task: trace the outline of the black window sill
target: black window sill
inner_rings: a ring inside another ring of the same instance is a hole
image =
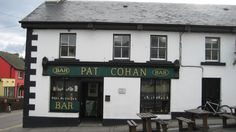
[[[111,60],[108,62],[113,63],[133,63],[135,62],[128,59],[113,59],[115,60]]]
[[[212,66],[226,66],[226,63],[222,62],[201,62],[201,65]]]

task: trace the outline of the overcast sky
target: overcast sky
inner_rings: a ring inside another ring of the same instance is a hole
[[[26,36],[25,29],[22,29],[19,23],[20,20],[27,15],[43,2],[46,0],[0,0],[0,51],[5,51],[13,53],[18,53],[23,56],[24,56],[25,52],[25,46]],[[111,1],[124,1],[155,2],[178,3],[185,3],[204,4],[223,4],[227,5],[231,4],[236,5],[236,0],[108,0]],[[103,0],[96,0],[99,1],[105,1]]]

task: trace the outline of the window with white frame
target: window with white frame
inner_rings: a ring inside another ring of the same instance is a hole
[[[118,34],[120,35],[115,34],[113,37],[114,45],[113,53],[114,59],[130,59],[130,35],[126,34]]]
[[[22,71],[18,71],[18,79],[23,79],[23,72]]]
[[[72,33],[64,33],[60,34],[60,57],[63,58],[74,58],[76,54],[76,34]]]
[[[205,57],[206,61],[220,61],[220,38],[210,37],[206,37],[205,42]]]
[[[150,52],[151,60],[166,60],[167,58],[167,36],[153,35],[151,35],[151,47]]]

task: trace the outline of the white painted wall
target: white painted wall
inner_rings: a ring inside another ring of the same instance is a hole
[[[108,102],[104,101],[104,108],[103,115],[104,119],[136,119],[138,118],[136,114],[140,112],[140,87],[141,81],[140,83],[140,78],[115,78],[107,77],[105,78],[104,79],[104,97],[105,99],[105,95],[110,95],[110,102]],[[119,88],[124,88],[126,89],[126,93],[124,94],[119,94],[118,91]]]
[[[60,33],[77,33],[76,58],[82,61],[105,62],[112,60],[113,46],[113,34],[131,34],[131,60],[137,62],[145,62],[150,60],[150,35],[167,35],[168,41],[168,56],[167,54],[168,61],[173,61],[179,58],[179,33],[175,32],[136,31],[119,31],[107,30],[105,31],[99,30],[34,30],[33,34],[38,34],[38,40],[32,43],[38,47],[38,51],[32,53],[32,57],[37,57],[37,64],[31,64],[31,68],[37,69],[36,77],[31,75],[31,81],[36,81],[36,87],[31,87],[30,92],[36,92],[36,99],[30,99],[30,104],[35,104],[35,111],[30,111],[28,115],[33,116],[65,117],[78,117],[78,113],[57,113],[49,112],[49,102],[50,78],[46,76],[42,76],[42,59],[45,55],[50,60],[59,59],[59,39]],[[198,33],[184,33],[182,37],[182,45],[183,65],[200,66],[200,62],[205,62],[205,37],[220,37],[221,41],[221,61],[226,63],[226,66],[203,66],[204,69],[203,74],[201,68],[185,67],[180,67],[180,79],[171,79],[171,112],[178,112],[201,105],[201,83],[202,77],[213,77],[222,78],[221,87],[222,104],[235,105],[236,81],[236,66],[232,65],[234,58],[235,34],[220,34]],[[139,113],[140,95],[140,78],[108,78],[104,77],[104,96],[107,94],[111,95],[111,102],[104,102],[104,118],[108,119],[111,118],[137,118],[136,113]],[[117,90],[121,87],[127,89],[126,94],[124,95],[119,95]]]

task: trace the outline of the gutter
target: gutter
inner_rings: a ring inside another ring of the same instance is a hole
[[[182,62],[182,35],[183,37],[184,32],[179,32],[179,59],[180,67],[185,67],[196,68],[200,68],[202,72],[202,79],[203,77],[204,70],[203,66],[188,65],[183,65]]]

